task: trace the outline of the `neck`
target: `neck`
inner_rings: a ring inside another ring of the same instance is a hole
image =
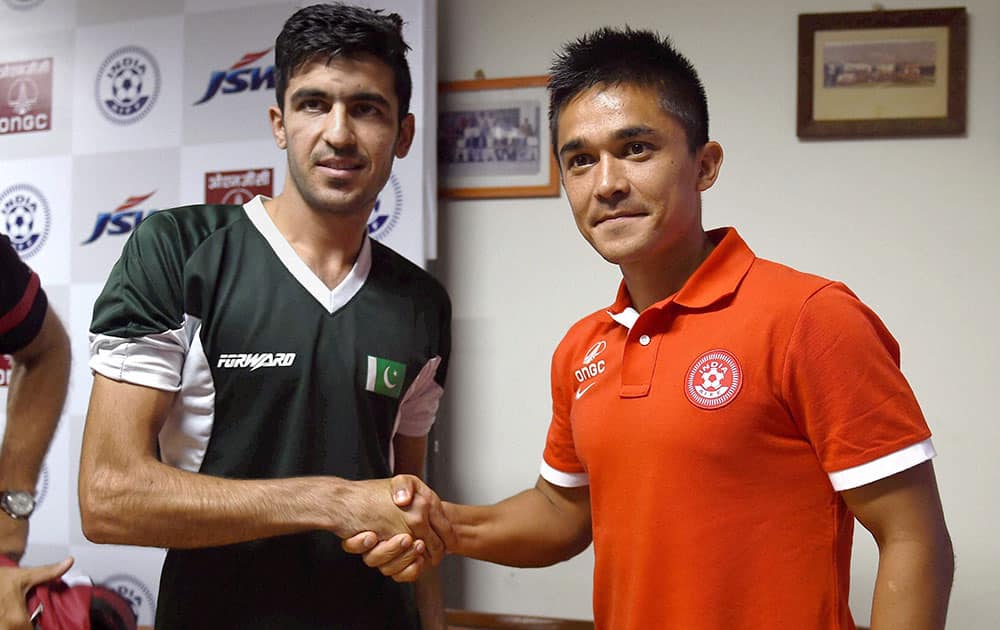
[[[650,260],[621,266],[622,274],[634,308],[639,312],[679,291],[688,279],[713,250],[715,245],[704,231],[699,228],[696,237],[677,244],[671,248],[666,258],[655,257]]]
[[[319,211],[308,206],[299,196],[291,194],[286,190],[263,205],[277,228],[307,266],[331,289],[336,287],[347,275],[354,265],[360,252],[367,230],[367,212],[342,213]]]

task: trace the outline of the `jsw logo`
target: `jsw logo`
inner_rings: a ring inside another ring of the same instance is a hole
[[[246,67],[268,54],[271,48],[260,52],[246,54],[229,69],[216,71],[211,74],[206,92],[194,105],[200,105],[212,99],[221,91],[222,94],[230,94],[243,92],[249,90],[256,91],[264,87],[268,89],[274,89],[274,66],[262,67]]]
[[[217,363],[217,368],[249,368],[251,372],[261,368],[276,367],[288,367],[292,365],[296,357],[296,353],[234,353],[230,354],[221,354]]]
[[[89,238],[81,244],[85,245],[93,242],[103,235],[122,235],[130,233],[146,218],[158,211],[154,209],[148,210],[132,210],[136,206],[150,198],[156,191],[146,195],[130,197],[112,212],[98,214],[95,225]]]

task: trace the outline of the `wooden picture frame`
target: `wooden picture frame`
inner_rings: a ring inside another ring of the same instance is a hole
[[[820,139],[961,135],[966,129],[967,77],[967,14],[964,7],[955,8],[812,14],[799,14],[797,135],[801,138]]]
[[[439,197],[455,199],[542,197],[559,195],[558,167],[551,150],[548,116],[547,76],[535,76],[443,82],[439,84],[438,119],[438,159]]]

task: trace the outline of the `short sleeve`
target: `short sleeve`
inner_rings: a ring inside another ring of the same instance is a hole
[[[548,431],[540,473],[542,477],[554,485],[565,487],[576,487],[589,485],[589,476],[584,466],[577,456],[571,424],[571,410],[574,397],[572,385],[566,382],[564,376],[573,371],[564,369],[566,340],[564,339],[553,355],[550,374],[552,405],[552,417]]]
[[[180,236],[175,228],[175,220],[167,213],[157,213],[144,220],[128,240],[95,304],[91,329],[91,369],[107,377],[166,390],[178,390],[185,355],[190,344],[189,336],[195,327],[185,313],[183,293],[184,265],[185,261]]]
[[[31,343],[40,331],[47,309],[48,304],[46,295],[40,284],[40,279],[19,257],[6,236],[0,236],[0,353],[9,354],[16,353]]]
[[[783,368],[782,393],[793,417],[813,446],[823,469],[828,473],[863,465],[929,439],[930,432],[914,395],[899,367],[899,346],[877,315],[842,284],[832,283],[819,290],[804,303],[790,338]]]
[[[432,356],[423,366],[401,401],[397,415],[396,423],[398,434],[410,437],[422,437],[428,434],[436,420],[436,416],[444,390],[451,349],[451,322],[452,312],[450,299],[444,288],[434,280],[430,294],[435,296],[432,308],[422,309],[418,317],[419,325],[427,331],[428,351]]]

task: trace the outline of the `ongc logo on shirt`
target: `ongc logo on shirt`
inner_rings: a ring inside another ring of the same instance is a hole
[[[20,62],[0,63],[0,135],[49,130],[51,126],[52,94],[52,58],[45,58]]]

